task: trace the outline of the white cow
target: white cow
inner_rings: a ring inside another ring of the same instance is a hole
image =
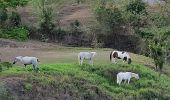
[[[80,65],[82,65],[84,59],[85,59],[89,60],[89,64],[93,65],[94,56],[96,55],[96,52],[80,52],[78,55],[78,60]]]
[[[126,82],[127,80],[129,85],[129,83],[131,78],[134,77],[137,79],[139,79],[139,75],[135,73],[129,72],[119,72],[117,75],[117,84],[119,84],[120,85],[123,79],[125,84]]]
[[[26,57],[20,56],[18,56],[14,58],[13,64],[17,63],[18,62],[19,62],[25,65],[26,68],[27,65],[31,65],[32,63],[33,66],[34,71],[36,68],[38,70],[39,69],[38,66],[37,66],[39,61],[38,58],[34,57],[24,56]]]

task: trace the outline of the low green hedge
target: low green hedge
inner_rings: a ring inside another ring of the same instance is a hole
[[[5,29],[0,29],[0,38],[13,39],[20,41],[24,41],[28,39],[29,31],[23,27],[15,27],[15,28],[7,30]]]

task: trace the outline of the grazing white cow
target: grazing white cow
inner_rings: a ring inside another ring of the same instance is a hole
[[[21,56],[17,56],[17,58],[16,56],[13,62],[14,65],[15,63],[19,62],[25,65],[26,68],[27,65],[31,65],[32,63],[33,66],[34,71],[36,68],[38,70],[39,69],[38,66],[37,66],[39,61],[38,58],[34,57],[24,56],[26,57]]]
[[[78,55],[78,60],[80,65],[82,65],[84,59],[85,59],[89,60],[89,64],[93,65],[93,61],[94,57],[96,54],[96,52],[80,52]]]
[[[120,85],[123,79],[125,84],[126,82],[127,80],[129,85],[129,83],[131,78],[134,77],[137,79],[139,79],[139,75],[135,73],[129,72],[119,72],[117,75],[117,84],[119,84]]]
[[[123,62],[127,61],[129,65],[130,64],[131,64],[132,61],[128,53],[123,51],[112,51],[110,54],[110,61],[113,61],[111,62],[116,63],[115,59],[116,61],[116,57],[118,59],[123,59]]]

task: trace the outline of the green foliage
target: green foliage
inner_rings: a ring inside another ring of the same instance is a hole
[[[147,46],[149,47],[149,51],[148,51],[150,55],[150,58],[151,56],[154,60],[155,66],[158,71],[158,67],[160,71],[162,71],[163,65],[165,61],[165,54],[167,51],[168,46],[167,42],[168,44],[170,40],[167,38],[170,36],[170,32],[169,27],[163,27],[161,28],[153,27],[151,28],[142,29],[138,31],[137,31],[140,36],[146,40],[144,41],[148,44]]]
[[[170,25],[170,18],[167,16],[161,13],[154,13],[152,14],[151,14],[148,16],[150,21],[152,22],[150,23],[158,27],[162,27]]]
[[[146,12],[146,4],[141,0],[132,0],[127,6],[127,11],[131,12],[131,13],[136,15],[137,14],[147,13]]]
[[[11,100],[11,99],[8,92],[3,83],[0,83],[0,96],[1,100]]]
[[[44,39],[48,39],[50,34],[52,34],[52,33],[54,30],[55,25],[53,24],[52,19],[52,8],[46,7],[45,4],[45,0],[41,0],[42,4],[41,5],[42,9],[41,7],[42,12],[40,25],[40,29],[39,29],[42,35],[42,41]]]
[[[159,68],[162,72],[163,65],[165,61],[164,60],[164,54],[162,46],[160,45],[161,44],[156,42],[158,41],[154,41],[154,43],[151,42],[149,46],[151,54],[151,56],[154,60],[154,62],[157,70],[158,68],[156,67],[160,67]]]
[[[0,62],[0,72],[7,70],[10,68],[12,68],[12,64],[8,62]]]
[[[0,38],[4,38],[15,39],[19,41],[24,41],[28,39],[28,34],[29,34],[28,30],[23,27],[15,27],[15,28],[8,30],[1,30],[0,33]]]
[[[81,23],[77,20],[74,21],[74,22],[70,24],[71,30],[70,31],[72,35],[77,37],[82,34],[81,25]]]
[[[2,72],[3,68],[2,70],[2,65],[0,63],[0,72]]]
[[[145,32],[141,30],[137,29],[135,29],[135,33],[139,35],[141,38],[148,39],[153,39],[154,35],[152,32]]]
[[[112,8],[108,8],[101,6],[97,8],[96,8],[95,12],[97,16],[97,20],[102,24],[105,26],[106,25],[110,28],[112,29],[115,25],[119,25],[122,21],[123,23],[122,14],[121,16],[121,12],[118,8],[114,7],[112,11]]]
[[[7,12],[7,10],[3,8],[0,8],[0,28],[4,26],[5,22],[6,21],[8,17]]]
[[[14,27],[19,26],[21,22],[21,18],[19,14],[16,12],[12,12],[9,18],[10,24],[13,28]]]
[[[24,88],[25,91],[27,92],[31,92],[32,90],[32,84],[28,83],[25,83]]]
[[[10,68],[12,68],[12,64],[9,62],[1,62],[1,66],[2,65],[9,69]]]
[[[100,97],[106,97],[105,99],[113,98],[113,97],[118,99],[129,98],[129,100],[135,99],[136,98],[144,100],[147,99],[153,99],[158,98],[162,100],[162,99],[166,99],[170,96],[168,91],[170,91],[170,85],[169,87],[170,78],[165,75],[161,75],[163,76],[159,78],[159,74],[151,69],[145,66],[137,64],[133,64],[129,65],[125,64],[104,64],[96,65],[92,66],[85,64],[82,66],[80,66],[76,64],[42,64],[40,68],[40,73],[29,72],[29,73],[24,70],[21,68],[14,67],[8,70],[4,71],[1,75],[5,74],[11,76],[9,75],[13,76],[19,73],[26,74],[26,76],[28,76],[27,82],[28,86],[28,90],[32,91],[31,90],[30,88],[31,88],[33,84],[38,83],[35,85],[42,86],[43,88],[43,92],[45,88],[46,89],[50,88],[51,91],[55,91],[56,92],[51,92],[56,94],[60,91],[67,91],[64,93],[68,93],[75,94],[74,97],[79,98],[94,98],[92,99],[99,97],[96,95],[100,95]],[[116,74],[121,71],[129,71],[134,72],[139,74],[140,79],[138,80],[132,78],[130,82],[130,84],[123,84],[123,83],[119,86],[116,82]]]
[[[0,3],[0,8],[5,8],[10,7],[15,8],[19,6],[23,6],[27,4],[29,0],[2,0],[4,1],[1,0]]]

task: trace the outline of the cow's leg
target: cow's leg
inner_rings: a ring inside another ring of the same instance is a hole
[[[125,78],[124,83],[125,84],[127,80]]]
[[[155,67],[156,71],[158,71],[158,64],[156,62]]]
[[[128,80],[128,85],[130,81],[130,77]]]
[[[123,62],[124,64],[127,60],[127,57],[123,57]]]
[[[116,60],[115,62],[116,58],[113,57],[112,59],[112,63],[116,63]]]
[[[121,84],[122,80],[121,78],[119,81],[119,86]]]
[[[91,57],[89,60],[89,64],[93,65],[93,59]]]
[[[84,64],[83,63],[84,58],[81,58],[80,61],[80,65]]]
[[[33,70],[35,71],[36,66],[33,64]]]
[[[78,60],[79,65],[81,65],[81,59],[82,61],[81,56],[80,57],[79,55]]]
[[[24,64],[25,69],[27,65],[28,64]]]
[[[23,69],[27,71],[26,67],[27,65],[28,64],[24,64],[24,68]]]
[[[91,60],[89,61],[92,66],[93,66],[93,59],[89,59]]]

